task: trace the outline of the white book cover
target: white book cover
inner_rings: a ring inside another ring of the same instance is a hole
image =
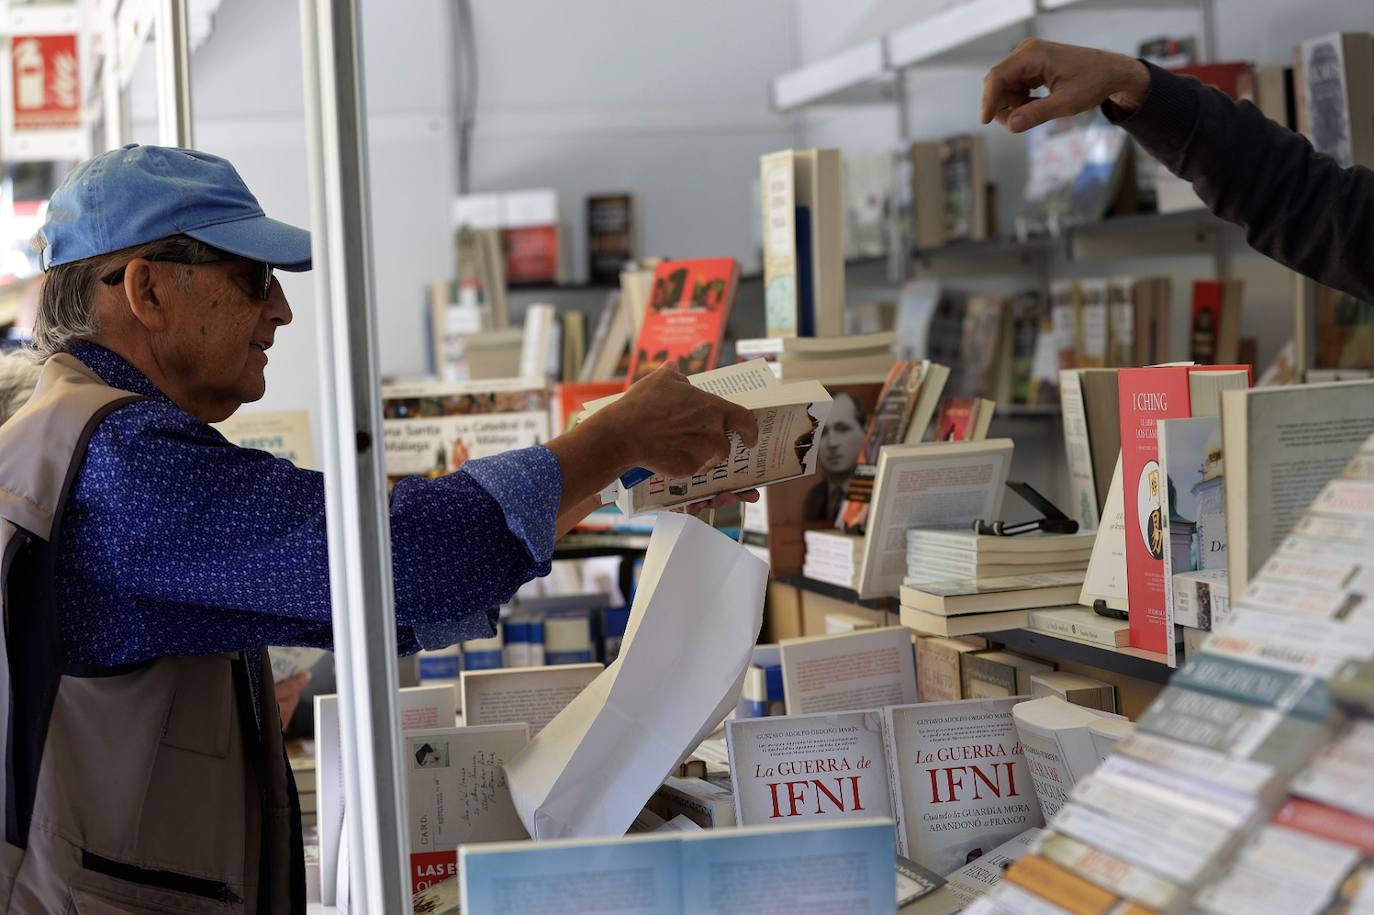
[[[969,529],[976,520],[1000,520],[1005,484],[1012,459],[1013,445],[1009,438],[979,441],[888,445],[880,450],[868,520],[858,589],[861,599],[897,596],[907,572],[906,553],[907,531],[912,528]]]
[[[1030,828],[1041,826],[1043,820],[1011,711],[1022,697],[885,707],[884,728],[900,853],[938,872],[949,873]]]
[[[1080,604],[1091,607],[1097,599],[1103,600],[1109,608],[1128,610],[1125,514],[1124,510],[1122,466],[1119,455],[1104,505],[1101,519],[1079,600]]]
[[[321,898],[325,905],[336,905],[336,891],[341,881],[347,887],[347,849],[343,845],[346,794],[342,758],[343,753],[338,696],[333,694],[314,697],[318,832],[320,848]],[[457,713],[457,692],[451,683],[399,689],[397,696],[397,712],[402,731],[453,726]]]
[[[1006,868],[1031,849],[1043,832],[1038,828],[1029,828],[976,859],[965,864],[947,875],[947,884],[941,891],[948,890],[960,907],[968,905],[987,894],[999,883]],[[957,912],[957,908],[949,911]]]
[[[212,425],[228,440],[239,447],[260,450],[290,461],[300,469],[317,470],[308,411],[272,411],[240,410],[229,418]]]
[[[789,715],[877,708],[887,705],[917,702],[915,667],[910,631],[903,627],[885,627],[843,634],[782,640],[780,647],[786,709]]]
[[[656,475],[630,488],[617,488],[616,505],[628,516],[699,501],[721,493],[744,490],[815,474],[819,457],[819,442],[832,402],[823,385],[815,381],[779,382],[766,361],[758,359],[688,376],[691,384],[752,411],[759,428],[759,440],[754,448],[747,447],[736,433],[727,430],[731,445],[730,455],[724,462],[696,476],[670,479]],[[619,399],[619,394],[589,402],[580,416],[585,418]]]
[[[1033,781],[1043,817],[1049,821],[1067,801],[1074,785],[1094,770],[1100,762],[1088,728],[1101,716],[1096,712],[1069,703],[1057,697],[1045,697],[1019,703],[1013,709],[1013,715],[1027,765]]]
[[[809,820],[824,821],[891,815],[887,765],[885,761],[880,711],[855,711],[849,712],[748,719],[727,721],[726,728],[737,820],[740,826],[771,825]]]
[[[457,875],[457,847],[466,843],[523,839],[528,837],[513,804],[502,766],[528,743],[528,728],[524,723],[417,730],[404,734],[402,760],[405,772],[412,893],[420,892],[433,884]]]
[[[535,736],[600,674],[604,666],[598,663],[465,671],[461,674],[461,693],[466,725],[524,723],[529,725],[531,739]]]

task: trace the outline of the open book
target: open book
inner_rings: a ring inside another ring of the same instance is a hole
[[[817,381],[779,382],[766,362],[760,359],[689,376],[692,385],[750,409],[758,422],[759,438],[755,448],[747,448],[735,431],[728,432],[732,450],[728,459],[705,473],[689,477],[670,479],[655,475],[633,485],[618,487],[614,500],[624,514],[629,515],[696,502],[721,493],[743,491],[812,474],[816,471],[821,433],[832,402],[824,387]],[[580,422],[624,395],[616,395],[589,402],[579,417]]]

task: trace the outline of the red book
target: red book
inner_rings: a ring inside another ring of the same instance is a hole
[[[664,261],[657,266],[641,331],[633,351],[626,387],[672,359],[687,376],[716,367],[738,281],[738,264],[732,257],[683,261]]]
[[[981,404],[979,398],[967,397],[951,397],[945,399],[940,409],[936,423],[936,432],[935,441],[941,442],[950,441],[966,441],[970,439],[975,425],[976,415]]]
[[[550,284],[557,282],[559,261],[559,231],[556,225],[524,226],[502,230],[505,259],[506,279],[511,285]]]
[[[1190,360],[1200,364],[1234,363],[1239,359],[1242,283],[1238,281],[1196,280],[1193,286],[1190,344]]]
[[[1167,484],[1159,466],[1157,421],[1193,416],[1190,377],[1194,372],[1244,371],[1236,386],[1248,386],[1248,366],[1188,366],[1184,365],[1119,370],[1118,381],[1122,452],[1122,491],[1126,532],[1127,580],[1130,646],[1168,655],[1171,666],[1174,662],[1173,624],[1167,613],[1163,558],[1163,514]],[[1216,409],[1206,409],[1201,415],[1216,414]]]
[[[1298,798],[1290,797],[1273,817],[1274,823],[1360,850],[1367,856],[1374,856],[1374,820],[1340,809]]]
[[[607,381],[565,382],[555,385],[555,405],[556,413],[552,429],[554,436],[568,430],[572,421],[588,402],[623,392],[625,386],[622,380]]]

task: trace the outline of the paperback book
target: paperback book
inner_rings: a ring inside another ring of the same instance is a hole
[[[898,852],[933,869],[950,873],[1043,821],[1011,713],[1020,697],[989,700],[973,700],[890,707],[883,709],[884,729],[897,829]]]
[[[867,709],[916,702],[916,681],[910,632],[902,627],[887,627],[842,634],[781,640],[780,648],[787,715]]]
[[[672,362],[687,376],[715,368],[734,299],[739,275],[738,264],[732,257],[683,261],[662,261],[656,268],[642,324],[632,352],[627,385],[644,377],[662,365]]]
[[[891,815],[887,765],[884,756],[881,713],[874,711],[855,711],[762,719],[732,720],[725,723],[738,824],[742,826],[767,825],[814,820],[818,822]]]

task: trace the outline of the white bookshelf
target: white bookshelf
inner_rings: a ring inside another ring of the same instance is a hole
[[[983,65],[993,63],[1029,34],[1037,10],[1034,0],[971,0],[895,31],[886,36],[887,54],[892,66],[898,68],[968,64]]]
[[[894,98],[893,80],[894,74],[888,64],[885,45],[881,39],[874,39],[775,78],[770,86],[773,106],[779,112],[793,111],[812,105],[844,105],[890,103]]]

